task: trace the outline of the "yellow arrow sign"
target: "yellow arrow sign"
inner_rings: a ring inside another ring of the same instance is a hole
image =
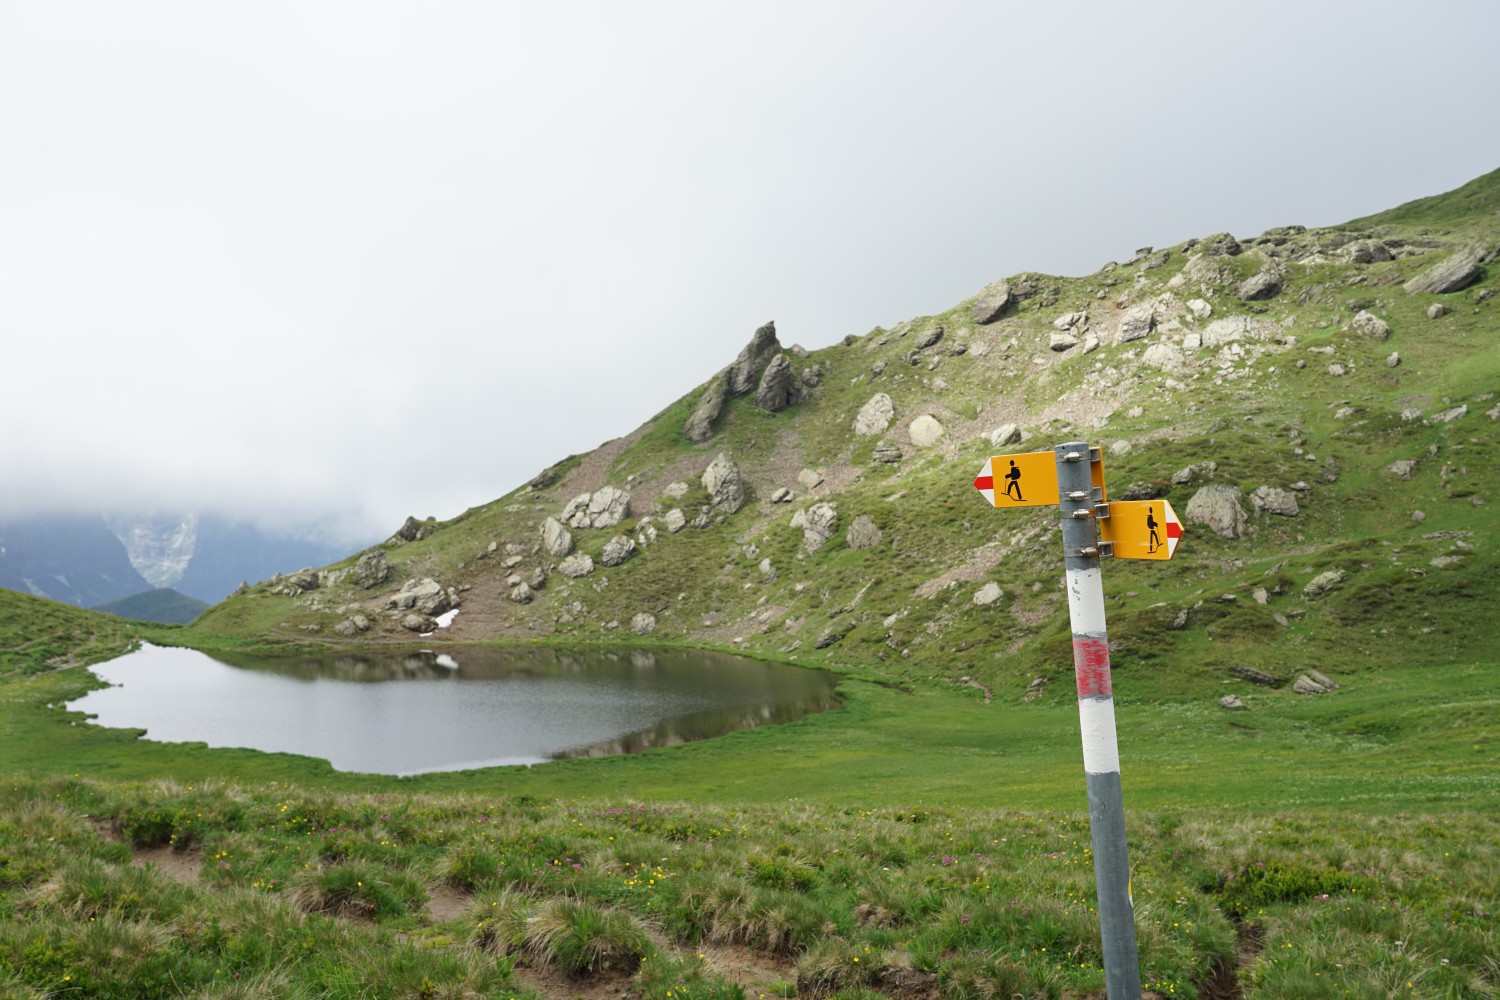
[[[1097,520],[1101,541],[1113,543],[1113,553],[1116,558],[1163,560],[1171,559],[1183,533],[1182,525],[1170,504],[1164,499],[1141,501],[1118,501],[1109,504],[1109,517]]]
[[[985,462],[973,484],[994,507],[1002,509],[1039,506],[1057,506],[1060,500],[1057,481],[1056,456],[1052,450],[1028,453],[993,456]],[[1102,498],[1104,486],[1103,458],[1091,463],[1091,484],[1100,489]]]

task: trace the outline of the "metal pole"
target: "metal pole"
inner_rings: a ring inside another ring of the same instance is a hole
[[[1055,447],[1068,594],[1102,942],[1108,1000],[1141,1000],[1139,961],[1130,881],[1097,529],[1093,506],[1102,499],[1091,484],[1090,451],[1086,442],[1072,442]]]

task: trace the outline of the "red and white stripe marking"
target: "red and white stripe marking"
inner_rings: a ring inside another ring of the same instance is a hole
[[[986,459],[973,483],[976,489],[983,494],[991,506],[995,506],[994,487],[994,481],[992,459]]]
[[[1120,769],[1101,573],[1098,566],[1083,570],[1068,570],[1066,576],[1071,620],[1074,628],[1073,645],[1085,769],[1088,774],[1118,773]]]

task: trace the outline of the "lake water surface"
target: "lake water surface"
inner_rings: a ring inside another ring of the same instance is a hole
[[[285,752],[327,759],[337,770],[403,775],[636,752],[798,719],[836,706],[835,676],[826,672],[706,652],[666,651],[582,652],[482,649],[286,658],[209,656],[195,650],[149,647],[89,669],[112,685],[69,703],[67,708],[92,714],[100,726],[146,729],[146,739]]]

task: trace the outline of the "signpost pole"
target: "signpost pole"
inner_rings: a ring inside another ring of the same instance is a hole
[[[1081,441],[1056,446],[1055,453],[1069,605],[1101,929],[1102,947],[1108,1000],[1141,1000],[1139,961],[1128,861],[1100,561],[1099,540],[1094,505],[1102,499],[1091,483],[1089,446]]]

